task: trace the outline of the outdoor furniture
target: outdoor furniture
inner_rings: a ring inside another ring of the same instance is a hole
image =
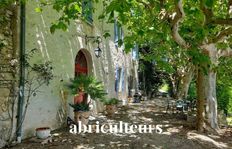
[[[136,94],[132,97],[134,97],[133,103],[140,103],[142,96],[141,94],[137,92],[138,93],[134,93]]]
[[[173,112],[171,113],[174,113],[175,107],[175,100],[171,100],[170,98],[167,98],[166,103],[167,107],[166,108],[166,114],[169,110]]]
[[[188,111],[188,107],[189,103],[188,101],[181,100],[177,100],[176,103],[176,110],[178,111],[185,112],[183,111]]]

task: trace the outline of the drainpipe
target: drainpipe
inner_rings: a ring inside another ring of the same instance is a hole
[[[21,2],[20,7],[20,71],[19,88],[18,104],[17,115],[17,123],[16,132],[17,142],[20,143],[21,143],[22,133],[22,124],[23,116],[24,98],[24,91],[25,73],[25,2]]]

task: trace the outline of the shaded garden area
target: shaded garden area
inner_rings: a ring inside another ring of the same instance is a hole
[[[105,134],[99,133],[94,133],[71,134],[68,128],[59,130],[52,132],[52,142],[44,142],[35,138],[30,138],[26,140],[21,144],[11,148],[13,149],[18,149],[22,148],[26,149],[33,148],[61,148],[59,149],[68,148],[74,148],[78,149],[85,148],[94,148],[98,149],[105,148],[134,148],[138,149],[143,148],[175,148],[186,149],[190,148],[197,149],[210,149],[215,148],[229,149],[232,145],[232,137],[231,139],[232,132],[231,128],[226,129],[222,129],[219,134],[211,133],[199,133],[194,130],[194,125],[186,121],[180,113],[176,113],[174,114],[165,112],[165,108],[163,108],[155,104],[157,100],[163,100],[161,99],[155,99],[150,101],[144,101],[141,103],[131,103],[127,106],[119,106],[118,112],[112,117],[108,117],[104,114],[99,114],[92,117],[89,123],[94,125],[96,121],[100,121],[100,125],[112,123],[112,124],[117,123],[120,121],[126,122],[130,124],[151,124],[155,125],[160,124],[163,130],[162,134],[152,133],[153,134],[145,133],[136,133],[132,134],[118,133],[114,134],[110,133]]]
[[[191,1],[177,0],[173,1],[161,0],[41,0],[34,1],[20,0],[1,0],[0,5],[0,127],[0,147],[17,149],[22,148],[136,148],[184,148],[203,149],[219,148],[226,149],[232,147],[232,22],[232,0],[199,0]],[[69,133],[71,126],[76,126],[79,122],[93,126],[96,132],[97,122],[101,125],[116,124],[123,122],[133,125],[148,125],[161,126],[162,133],[89,133],[75,134]],[[35,129],[37,138],[32,137]]]

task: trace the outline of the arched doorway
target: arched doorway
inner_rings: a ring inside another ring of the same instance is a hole
[[[77,77],[77,76],[82,74],[83,75],[87,75],[88,73],[88,65],[87,60],[85,54],[81,51],[83,50],[80,50],[77,55],[75,61],[75,77]]]
[[[90,53],[87,49],[80,49],[76,56],[75,63],[75,77],[78,77],[78,75],[94,75],[94,66],[92,57]],[[92,102],[94,111],[98,112],[102,112],[103,110],[103,104],[98,101],[94,101]],[[85,94],[83,94],[82,98],[84,103],[88,103],[88,96]],[[76,103],[75,100],[74,98],[74,103]]]
[[[75,77],[77,77],[81,75],[88,75],[92,73],[92,61],[90,53],[85,49],[81,49],[77,54],[75,60]],[[88,95],[83,93],[83,92],[78,91],[80,92],[78,92],[79,95],[78,96],[74,98],[74,103],[80,103],[80,101],[86,103],[88,102]]]

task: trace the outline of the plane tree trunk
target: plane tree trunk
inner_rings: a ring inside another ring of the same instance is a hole
[[[218,118],[217,111],[217,106],[216,89],[216,70],[214,70],[214,67],[217,66],[218,57],[217,53],[217,49],[215,45],[216,44],[210,44],[203,47],[208,51],[208,53],[210,59],[211,65],[209,69],[208,70],[207,74],[204,76],[206,81],[205,88],[206,89],[205,92],[207,103],[206,109],[207,115],[207,119],[211,127],[216,130],[216,129],[220,128],[218,126],[218,121],[217,116]]]
[[[178,90],[178,94],[177,92],[178,99],[186,99],[188,95],[188,92],[190,84],[193,78],[195,69],[194,66],[190,66],[186,72],[182,75],[180,80],[179,83],[178,88],[179,86]]]
[[[198,66],[197,75],[197,83],[196,81],[197,89],[197,120],[196,124],[197,128],[198,131],[202,132],[204,127],[204,111],[205,95],[205,82],[203,70],[199,67]]]

